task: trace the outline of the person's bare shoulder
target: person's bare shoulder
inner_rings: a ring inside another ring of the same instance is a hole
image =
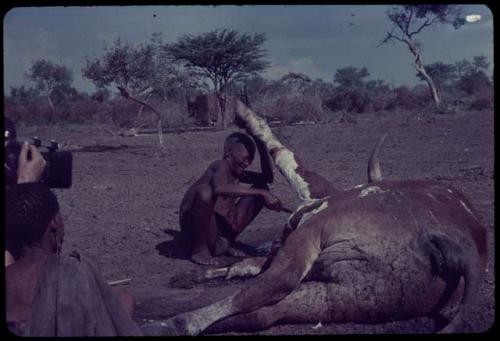
[[[220,173],[226,173],[227,171],[227,166],[223,160],[215,160],[209,165],[204,174],[204,178],[207,175],[209,175],[211,179],[215,174]]]
[[[212,177],[211,181],[212,185],[220,184],[233,184],[240,181],[233,176],[228,164],[222,160],[218,160],[212,164],[213,168],[212,169]]]
[[[221,173],[225,174],[230,172],[229,168],[226,162],[223,161],[225,160],[217,160],[215,161],[208,167],[212,170],[213,174],[220,173]]]
[[[214,178],[218,178],[222,179],[227,178],[228,170],[227,166],[223,160],[215,160],[206,168],[204,172],[199,179],[193,186],[197,186],[200,184],[213,184]]]

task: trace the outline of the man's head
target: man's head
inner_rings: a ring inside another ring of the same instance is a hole
[[[6,247],[16,259],[21,256],[25,247],[30,247],[41,245],[43,240],[48,236],[50,239],[50,244],[54,252],[56,244],[62,242],[63,230],[63,224],[59,214],[59,206],[57,198],[53,192],[45,185],[40,183],[24,183],[6,188],[6,200],[5,204],[6,214],[6,226],[5,231],[6,243]]]
[[[224,158],[230,160],[233,170],[237,174],[241,174],[242,171],[251,164],[254,158],[256,149],[255,145],[253,141],[247,134],[236,132],[231,134],[225,139],[224,146]]]

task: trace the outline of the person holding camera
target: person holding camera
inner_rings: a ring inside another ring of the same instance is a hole
[[[72,183],[72,163],[73,159],[71,151],[58,151],[59,146],[57,142],[52,140],[50,145],[42,145],[42,141],[34,136],[32,145],[27,142],[23,144],[18,144],[16,130],[12,121],[6,117],[4,118],[5,130],[4,144],[5,156],[5,160],[4,164],[5,172],[5,185],[13,185],[20,182],[42,182],[51,188],[70,188]],[[40,152],[39,148],[45,147],[47,151]]]
[[[21,146],[17,163],[16,179],[14,184],[8,178],[9,170],[9,162],[5,162],[5,174],[6,186],[22,183],[37,182],[41,180],[46,166],[46,162],[39,150],[35,146],[31,145],[27,142],[24,142]],[[11,120],[5,117],[4,121],[5,134],[4,149],[16,141],[17,137],[15,127]],[[5,268],[14,262],[14,258],[7,249],[5,251],[4,255],[5,261]]]
[[[128,291],[110,287],[102,275],[96,261],[73,252],[70,256],[62,256],[60,253],[64,237],[64,223],[59,211],[59,204],[56,196],[45,184],[29,182],[7,187],[5,204],[6,212],[6,244],[16,261],[5,269],[6,299],[6,317],[9,330],[16,335],[29,336],[100,336],[141,335],[140,329],[132,319],[133,297]]]
[[[16,183],[37,182],[41,180],[47,163],[38,149],[34,146],[26,142],[21,145],[20,151],[18,157],[16,153],[7,153],[8,149],[17,144],[17,135],[15,127],[13,123],[9,118],[5,117],[4,120],[4,148],[6,149],[7,159],[4,165],[5,169],[6,185],[11,185]],[[13,167],[17,162],[17,169],[15,173],[16,177],[15,179],[9,179],[10,173],[13,173]],[[13,160],[9,160],[9,158],[14,158]]]
[[[40,152],[35,146],[31,145],[26,141],[22,146],[20,152],[18,163],[17,178],[17,183],[37,182],[41,179],[45,169],[47,163]],[[27,158],[29,153],[31,155],[31,159]]]

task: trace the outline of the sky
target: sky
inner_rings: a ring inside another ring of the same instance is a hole
[[[95,91],[94,85],[80,74],[87,57],[93,59],[102,57],[106,46],[111,46],[116,39],[135,45],[149,42],[154,33],[161,33],[164,42],[172,43],[185,34],[199,34],[222,28],[233,29],[243,33],[265,33],[267,40],[263,45],[270,67],[261,75],[270,79],[277,79],[289,72],[303,73],[314,79],[320,78],[331,83],[337,69],[349,66],[368,69],[371,79],[382,79],[393,85],[415,85],[419,83],[413,64],[413,58],[408,49],[400,43],[390,43],[377,46],[392,26],[386,15],[388,5],[302,5],[194,6],[165,5],[159,6],[19,7],[10,9],[3,17],[4,81],[4,93],[8,94],[11,87],[32,86],[25,76],[34,60],[45,59],[73,70],[73,86],[80,91],[91,93]],[[434,25],[426,28],[417,36],[423,45],[422,60],[424,64],[437,62],[452,63],[465,59],[472,61],[473,56],[484,55],[490,63],[490,73],[493,69],[493,15],[486,5],[461,5],[464,15],[481,14],[481,20],[467,24],[456,31],[451,25]]]

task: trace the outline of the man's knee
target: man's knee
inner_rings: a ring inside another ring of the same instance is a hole
[[[196,198],[198,202],[208,203],[212,203],[214,198],[214,195],[213,190],[211,186],[206,184],[205,184],[198,186],[198,187],[196,191]]]

